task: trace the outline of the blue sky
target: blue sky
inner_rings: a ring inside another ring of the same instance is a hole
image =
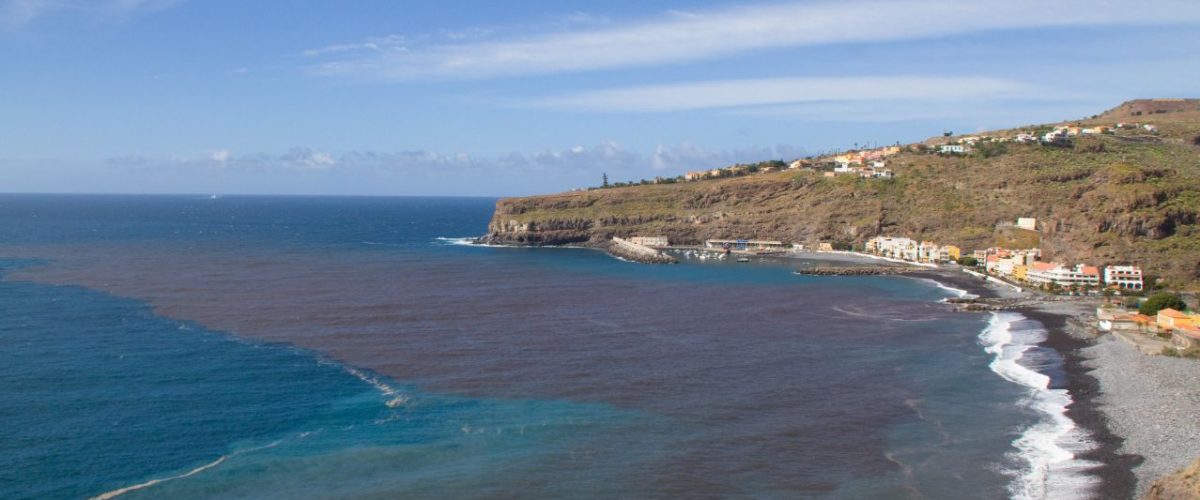
[[[938,0],[745,2],[554,2],[117,0],[0,0],[0,192],[246,193],[412,195],[522,195],[595,185],[603,172],[615,180],[647,178],[744,161],[786,159],[856,144],[910,142],[949,130],[964,132],[1083,117],[1138,97],[1196,97],[1200,74],[1200,3],[1193,0],[988,2]]]

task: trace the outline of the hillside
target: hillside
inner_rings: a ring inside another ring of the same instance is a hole
[[[1193,142],[1200,131],[1200,101],[1163,100],[1165,112],[1157,112],[1151,99],[1126,103],[1094,118],[1071,123],[1100,124],[1131,120],[1160,127],[1156,134],[1123,131],[1115,135],[1077,137],[1071,148],[1012,143],[988,155],[942,156],[909,149],[887,159],[895,179],[866,179],[851,175],[827,177],[817,170],[791,170],[722,179],[617,188],[499,200],[486,239],[509,244],[600,244],[612,236],[666,235],[676,244],[696,244],[710,238],[760,238],[815,245],[819,242],[859,244],[876,235],[906,236],[955,244],[967,249],[986,247],[1013,238],[1004,226],[1019,217],[1037,217],[1046,259],[1099,264],[1137,263],[1172,286],[1196,287],[1200,280],[1200,147]]]

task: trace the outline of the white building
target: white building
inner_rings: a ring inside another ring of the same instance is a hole
[[[938,152],[941,154],[965,154],[967,151],[967,147],[962,144],[945,144],[939,146]]]
[[[1061,264],[1040,262],[1035,262],[1027,269],[1026,278],[1030,283],[1041,284],[1053,283],[1063,287],[1073,286],[1096,287],[1100,286],[1100,273],[1097,267],[1078,264],[1073,268],[1069,268]]]
[[[919,244],[912,239],[899,237],[886,237],[881,236],[870,239],[866,244],[866,248],[869,252],[897,259],[916,261],[918,258],[918,252]]]
[[[1037,222],[1036,218],[1029,218],[1023,217],[1017,219],[1016,225],[1018,228],[1035,231],[1037,230],[1036,228]]]
[[[1121,289],[1126,290],[1143,290],[1143,277],[1142,270],[1136,266],[1107,266],[1104,270],[1104,282],[1108,285],[1115,285]]]
[[[1061,143],[1069,141],[1069,136],[1065,130],[1054,130],[1043,135],[1041,139],[1044,142],[1053,144],[1057,143]]]

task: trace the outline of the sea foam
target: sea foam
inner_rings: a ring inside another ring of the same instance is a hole
[[[376,388],[387,399],[385,405],[390,408],[396,408],[408,402],[410,398],[395,388],[382,381],[381,379],[349,366],[343,366],[345,371]]]
[[[241,450],[236,452],[221,456],[213,461],[195,468],[185,473],[169,477],[154,479],[141,483],[113,490],[90,498],[89,500],[109,500],[127,493],[147,488],[164,482],[187,478],[218,466],[230,459],[240,454],[249,453],[275,447],[279,445],[283,440],[279,440],[262,446]]]
[[[1025,354],[1045,339],[1046,332],[1041,329],[1015,329],[1014,325],[1026,318],[1017,313],[993,313],[987,327],[979,337],[987,353],[992,355],[991,370],[1001,377],[1028,390],[1028,396],[1021,402],[1039,415],[1039,421],[1023,431],[1013,444],[1016,449],[1013,455],[1022,464],[1015,470],[1009,471],[1015,478],[1008,488],[1011,496],[1018,499],[1067,498],[1090,498],[1098,480],[1085,472],[1097,464],[1076,458],[1080,454],[1094,447],[1085,431],[1079,428],[1065,413],[1073,400],[1067,389],[1050,389],[1051,378],[1020,363]]]

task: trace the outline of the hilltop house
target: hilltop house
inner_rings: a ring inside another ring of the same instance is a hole
[[[1043,143],[1052,144],[1069,144],[1070,140],[1068,135],[1064,129],[1057,129],[1043,135],[1041,139]]]
[[[1035,218],[1022,217],[1017,219],[1016,226],[1019,228],[1034,231],[1036,231],[1037,219]]]
[[[939,146],[938,154],[963,154],[968,153],[969,149],[966,145],[962,144],[944,144]]]

